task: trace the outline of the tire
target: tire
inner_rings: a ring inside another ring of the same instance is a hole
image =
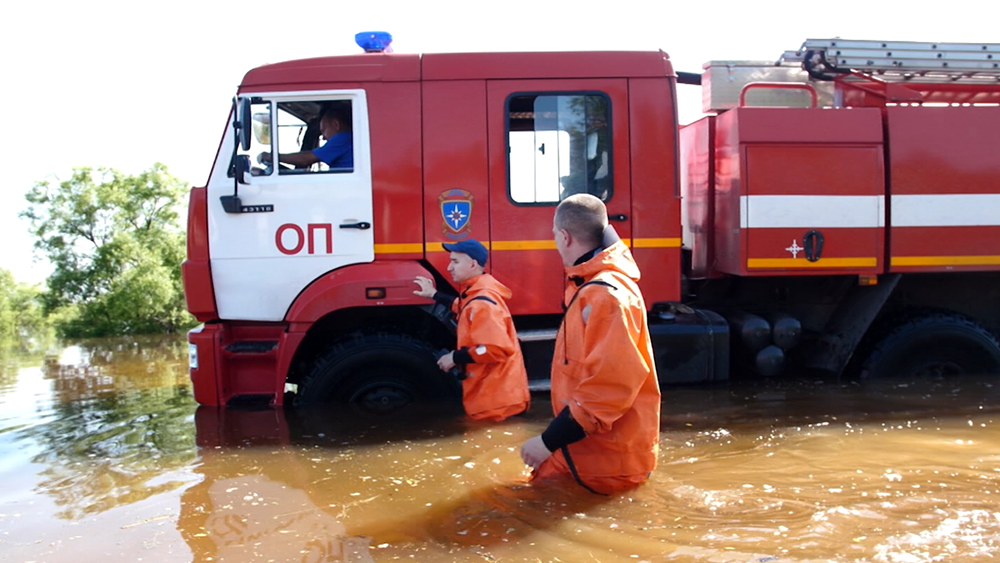
[[[860,373],[861,379],[917,378],[940,377],[971,374],[1000,374],[1000,345],[994,335],[974,321],[958,314],[936,313],[910,319],[896,326],[876,344],[862,366]]]
[[[434,402],[451,399],[453,395],[453,386],[446,375],[438,369],[432,349],[424,343],[401,334],[384,333],[372,334],[356,333],[335,343],[315,364],[313,368],[300,384],[295,400],[297,408],[338,403],[351,404],[369,412],[386,413],[398,410],[412,403]]]

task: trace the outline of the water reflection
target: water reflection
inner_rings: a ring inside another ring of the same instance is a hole
[[[483,426],[467,422],[459,415],[409,414],[404,420],[367,418],[356,413],[248,413],[200,409],[196,418],[205,489],[221,481],[248,502],[267,497],[278,486],[289,492],[272,513],[237,509],[236,521],[251,530],[261,520],[309,508],[340,543],[326,551],[347,560],[342,542],[368,546],[374,560],[465,561],[903,561],[971,561],[992,552],[1000,542],[1000,516],[994,501],[1000,493],[1000,437],[996,432],[998,390],[992,379],[873,385],[774,382],[712,389],[673,389],[663,413],[660,466],[646,485],[623,495],[602,498],[584,492],[570,480],[546,489],[529,486],[515,449],[546,424],[548,409],[539,399],[529,416],[503,425]],[[252,543],[247,536],[222,535],[186,516],[179,525],[186,538],[207,538],[194,550],[216,556]],[[267,541],[309,555],[308,533],[290,532],[279,538],[274,527]],[[183,512],[220,514],[219,501],[185,501]],[[236,506],[231,500],[221,513],[228,515]]]
[[[863,385],[810,381],[769,381],[714,388],[664,389],[659,467],[645,486],[615,497],[591,496],[569,480],[550,487],[531,487],[516,449],[545,426],[551,413],[543,397],[537,397],[529,414],[498,425],[466,422],[459,406],[413,409],[389,418],[339,408],[301,411],[196,408],[190,394],[183,337],[78,342],[43,357],[17,356],[0,367],[0,535],[0,554],[12,561],[71,562],[101,558],[167,561],[642,561],[773,561],[956,562],[992,560],[1000,547],[1000,388],[995,377]]]
[[[394,417],[374,416],[359,412],[283,411],[279,410],[245,411],[200,407],[195,416],[202,482],[184,492],[178,528],[195,553],[205,560],[238,561],[253,556],[292,561],[352,561],[389,560],[421,553],[422,560],[489,560],[492,550],[509,548],[609,499],[582,493],[571,480],[541,490],[527,486],[527,468],[521,463],[517,449],[544,416],[497,425],[466,421],[457,405],[443,413],[440,406],[410,408],[404,413],[406,424]],[[553,554],[550,546],[525,550]]]
[[[182,468],[194,458],[194,438],[190,418],[195,405],[186,382],[186,367],[178,361],[185,351],[183,340],[177,338],[149,337],[148,338],[95,340],[68,346],[59,353],[46,356],[41,367],[41,379],[51,381],[50,396],[36,407],[35,415],[17,438],[31,440],[40,451],[30,460],[45,467],[38,474],[36,491],[51,497],[60,508],[56,517],[71,519],[140,501],[184,485],[184,480],[170,477],[172,471]]]
[[[136,391],[189,386],[187,365],[178,360],[186,357],[187,346],[182,337],[141,336],[129,338],[97,339],[67,343],[60,353],[46,356],[43,371],[45,378],[53,381],[54,400],[59,404],[81,403],[96,399],[107,398]]]
[[[351,537],[330,507],[321,506],[307,493],[314,481],[310,468],[291,445],[283,410],[248,411],[227,411],[223,409],[201,408],[196,417],[200,457],[196,471],[205,477],[200,483],[187,489],[182,496],[177,528],[199,561],[248,561],[252,560],[317,562],[336,561],[370,562],[368,537]]]

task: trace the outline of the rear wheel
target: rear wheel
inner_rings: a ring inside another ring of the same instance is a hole
[[[957,314],[935,313],[911,319],[895,327],[877,343],[864,363],[860,373],[862,379],[941,377],[968,374],[985,374],[1000,373],[1000,344],[992,333],[969,318]]]
[[[447,376],[437,368],[433,350],[423,342],[401,334],[384,333],[372,334],[357,333],[339,341],[317,361],[310,373],[301,381],[295,401],[296,406],[310,406],[337,403],[349,403],[371,412],[392,412],[412,403],[448,400],[453,397],[453,388]]]

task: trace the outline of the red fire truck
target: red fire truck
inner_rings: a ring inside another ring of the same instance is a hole
[[[369,43],[364,54],[282,62],[249,70],[240,85],[207,185],[191,189],[184,279],[188,309],[204,324],[190,333],[191,373],[197,402],[213,406],[260,400],[274,405],[352,402],[381,410],[454,393],[454,382],[435,367],[434,352],[455,343],[448,312],[413,294],[415,276],[428,276],[447,289],[445,242],[476,238],[490,247],[489,271],[514,291],[510,305],[527,357],[534,389],[546,387],[546,357],[559,324],[565,280],[551,234],[553,208],[565,195],[584,191],[604,199],[616,232],[629,244],[640,267],[659,375],[663,383],[716,381],[738,376],[817,373],[867,378],[1000,372],[1000,126],[1000,45],[827,40],[809,40],[776,62],[711,61],[700,74],[676,73],[664,52],[396,54]],[[342,113],[353,162],[303,164],[288,155],[320,147],[320,114],[333,108]],[[704,118],[688,125],[678,124],[677,84],[701,84]]]

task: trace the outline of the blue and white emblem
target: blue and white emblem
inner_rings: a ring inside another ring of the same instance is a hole
[[[445,191],[440,194],[439,201],[444,227],[443,232],[449,238],[456,239],[462,239],[468,236],[467,230],[470,226],[473,208],[473,195],[464,189],[454,188]]]

